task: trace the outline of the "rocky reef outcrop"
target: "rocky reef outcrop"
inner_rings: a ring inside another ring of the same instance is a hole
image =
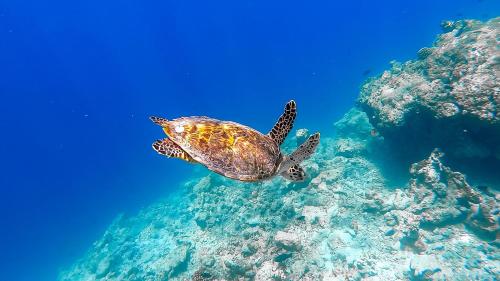
[[[457,130],[473,130],[474,134],[495,132],[499,117],[484,103],[499,103],[488,98],[479,103],[473,96],[498,98],[497,77],[490,77],[496,57],[491,51],[491,40],[498,38],[498,19],[485,23],[466,21],[445,24],[445,31],[434,47],[420,51],[420,60],[398,65],[378,78],[370,81],[363,88],[360,108],[354,108],[334,124],[334,137],[323,138],[316,154],[302,165],[308,173],[308,179],[301,183],[291,183],[281,178],[256,184],[241,183],[213,174],[196,175],[168,197],[132,216],[120,215],[84,257],[60,274],[59,280],[125,280],[129,281],[180,280],[498,280],[500,276],[500,197],[498,186],[475,184],[451,159],[458,158],[456,149],[472,143],[491,152],[491,143],[472,137],[464,137],[459,141],[447,143]],[[394,144],[417,151],[412,157],[420,157],[409,163],[402,161],[383,166],[390,150],[396,154],[404,152]],[[301,129],[285,142],[284,149],[288,152],[309,135],[308,130]],[[406,181],[398,185],[389,184],[386,175],[395,164],[404,168],[393,173],[404,173]],[[436,130],[442,125],[449,126],[436,136],[429,132],[409,139],[412,126]],[[489,77],[487,83],[479,83],[485,77]]]
[[[390,128],[404,125],[408,120],[408,114],[417,114],[419,110],[427,110],[437,119],[443,119],[462,116],[472,117],[489,125],[500,124],[500,117],[497,111],[497,107],[500,103],[500,91],[498,77],[500,59],[498,52],[500,29],[500,19],[496,18],[484,23],[478,21],[470,20],[442,23],[445,33],[441,34],[433,47],[421,49],[418,53],[418,60],[407,62],[403,64],[394,62],[391,69],[385,72],[378,78],[367,82],[362,88],[360,102],[376,114],[374,119],[377,127],[384,128]]]
[[[399,188],[388,188],[376,165],[361,154],[345,156],[344,151],[335,150],[338,139],[326,139],[321,145],[319,153],[304,165],[311,173],[309,181],[303,184],[293,184],[281,179],[251,185],[240,183],[214,175],[209,175],[189,181],[177,193],[129,218],[119,217],[83,259],[61,274],[60,280],[382,280],[468,280],[473,279],[492,280],[500,274],[498,234],[499,195],[494,191],[486,191],[469,186],[464,175],[442,164],[442,153],[436,150],[425,159],[411,166],[409,183]],[[362,136],[367,124],[365,118],[355,118],[356,122],[349,122],[350,132],[357,131]],[[364,114],[356,110],[356,116]]]
[[[434,147],[441,147],[451,161],[462,163],[473,161],[489,162],[485,166],[495,166],[500,164],[500,116],[499,112],[500,100],[500,58],[499,54],[500,36],[500,18],[496,18],[484,23],[473,20],[468,20],[453,22],[447,21],[442,24],[444,33],[439,36],[433,47],[421,49],[418,53],[418,59],[404,63],[392,62],[392,69],[385,71],[381,76],[369,80],[362,87],[359,103],[367,113],[371,122],[397,152],[400,157],[406,157],[407,163],[421,159]],[[401,143],[408,144],[401,148]]]

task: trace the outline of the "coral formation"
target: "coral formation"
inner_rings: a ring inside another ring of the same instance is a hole
[[[430,126],[446,124],[453,128],[438,135],[441,140],[447,140],[452,130],[464,129],[465,123],[456,121],[460,118],[473,118],[482,131],[492,132],[498,128],[499,118],[492,106],[498,104],[497,59],[492,44],[498,44],[498,19],[483,24],[475,21],[465,21],[447,24],[435,47],[420,50],[420,60],[399,65],[364,86],[361,98],[362,110],[355,107],[334,125],[335,137],[323,139],[317,153],[302,165],[309,174],[304,183],[292,183],[280,178],[253,184],[237,182],[214,174],[202,175],[190,180],[169,197],[130,217],[119,216],[82,259],[60,274],[60,280],[354,280],[497,280],[500,275],[499,227],[500,195],[495,186],[472,184],[463,172],[446,163],[447,157],[456,157],[455,150],[462,144],[461,153],[481,154],[491,150],[489,144],[472,138],[450,143],[446,147],[440,141],[428,141],[421,146],[416,139],[405,139],[423,110],[433,118],[420,120]],[[406,170],[407,182],[398,186],[390,186],[380,167],[387,151],[397,140],[401,146],[419,147],[426,154],[411,164],[399,163]],[[302,129],[284,143],[285,150],[289,150],[308,137],[308,131]]]
[[[446,32],[441,34],[434,47],[421,49],[418,53],[420,59],[402,64],[393,62],[391,70],[383,72],[380,78],[371,80],[362,87],[360,101],[374,113],[377,127],[391,127],[403,125],[407,119],[407,114],[416,114],[420,110],[426,109],[437,119],[443,119],[461,116],[468,116],[473,117],[488,125],[500,124],[500,117],[497,113],[497,107],[500,103],[500,92],[498,78],[499,65],[498,48],[500,31],[500,19],[496,18],[486,23],[471,20],[459,21],[454,23],[446,22]]]
[[[280,179],[248,186],[212,174],[189,182],[174,196],[146,209],[133,218],[120,217],[82,260],[61,275],[61,280],[225,280],[339,280],[364,278],[368,280],[445,279],[467,280],[471,278],[490,279],[500,273],[497,235],[499,207],[498,196],[486,195],[470,186],[461,173],[453,171],[441,163],[442,154],[435,150],[428,158],[411,166],[411,180],[405,188],[392,190],[386,187],[383,178],[374,164],[362,156],[346,157],[335,153],[333,138],[322,145],[320,153],[306,163],[307,170],[314,170],[316,165],[322,167],[306,186],[294,186]],[[356,122],[350,130],[359,128]],[[468,251],[468,256],[463,256],[463,251]]]
[[[441,147],[450,159],[455,162],[480,161],[492,163],[484,166],[500,166],[500,116],[497,111],[500,101],[499,62],[500,18],[495,18],[485,23],[469,20],[443,23],[444,32],[431,48],[423,48],[418,53],[418,59],[404,63],[393,62],[391,69],[386,71],[379,77],[371,79],[363,85],[359,101],[377,130],[381,132],[396,154],[407,158],[407,164],[422,159],[433,147]],[[409,144],[401,148],[400,143]]]

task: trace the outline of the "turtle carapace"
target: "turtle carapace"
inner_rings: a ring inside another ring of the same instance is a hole
[[[283,155],[280,146],[292,128],[296,115],[296,103],[292,100],[285,106],[285,111],[268,134],[263,134],[251,128],[234,122],[218,120],[206,117],[184,117],[172,120],[156,117],[149,118],[154,122],[162,127],[168,138],[154,142],[152,146],[161,155],[178,158],[189,162],[203,164],[209,169],[226,177],[242,181],[261,181],[280,175],[292,181],[304,181],[306,172],[298,165],[313,154],[320,140],[320,134],[318,133],[312,135],[290,155]]]

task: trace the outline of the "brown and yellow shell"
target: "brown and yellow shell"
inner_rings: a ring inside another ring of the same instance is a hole
[[[265,179],[274,176],[283,157],[277,144],[269,137],[253,129],[237,123],[217,120],[206,117],[184,117],[170,121],[162,128],[170,139],[178,145],[194,159],[204,165],[209,169],[230,178],[246,181],[256,181]]]

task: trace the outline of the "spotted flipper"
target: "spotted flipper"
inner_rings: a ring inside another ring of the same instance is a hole
[[[288,171],[288,169],[295,165],[299,164],[303,161],[309,158],[315,151],[319,143],[320,139],[320,133],[316,133],[311,136],[291,154],[286,157],[281,165],[280,170],[282,172]]]
[[[163,127],[167,126],[168,122],[168,120],[164,118],[152,116],[151,115],[150,120],[153,122],[158,125]]]
[[[296,117],[296,104],[294,100],[292,100],[286,104],[284,113],[280,117],[279,119],[272,129],[268,134],[278,145],[281,145],[292,128],[294,121]]]
[[[285,178],[291,181],[296,182],[301,182],[305,180],[306,176],[306,174],[304,170],[298,165],[294,165],[288,169],[288,171],[282,173],[281,175]]]
[[[186,161],[189,162],[195,163],[196,161],[187,153],[171,140],[167,138],[164,139],[155,141],[152,145],[153,149],[157,151],[160,154],[169,157],[178,158]]]

